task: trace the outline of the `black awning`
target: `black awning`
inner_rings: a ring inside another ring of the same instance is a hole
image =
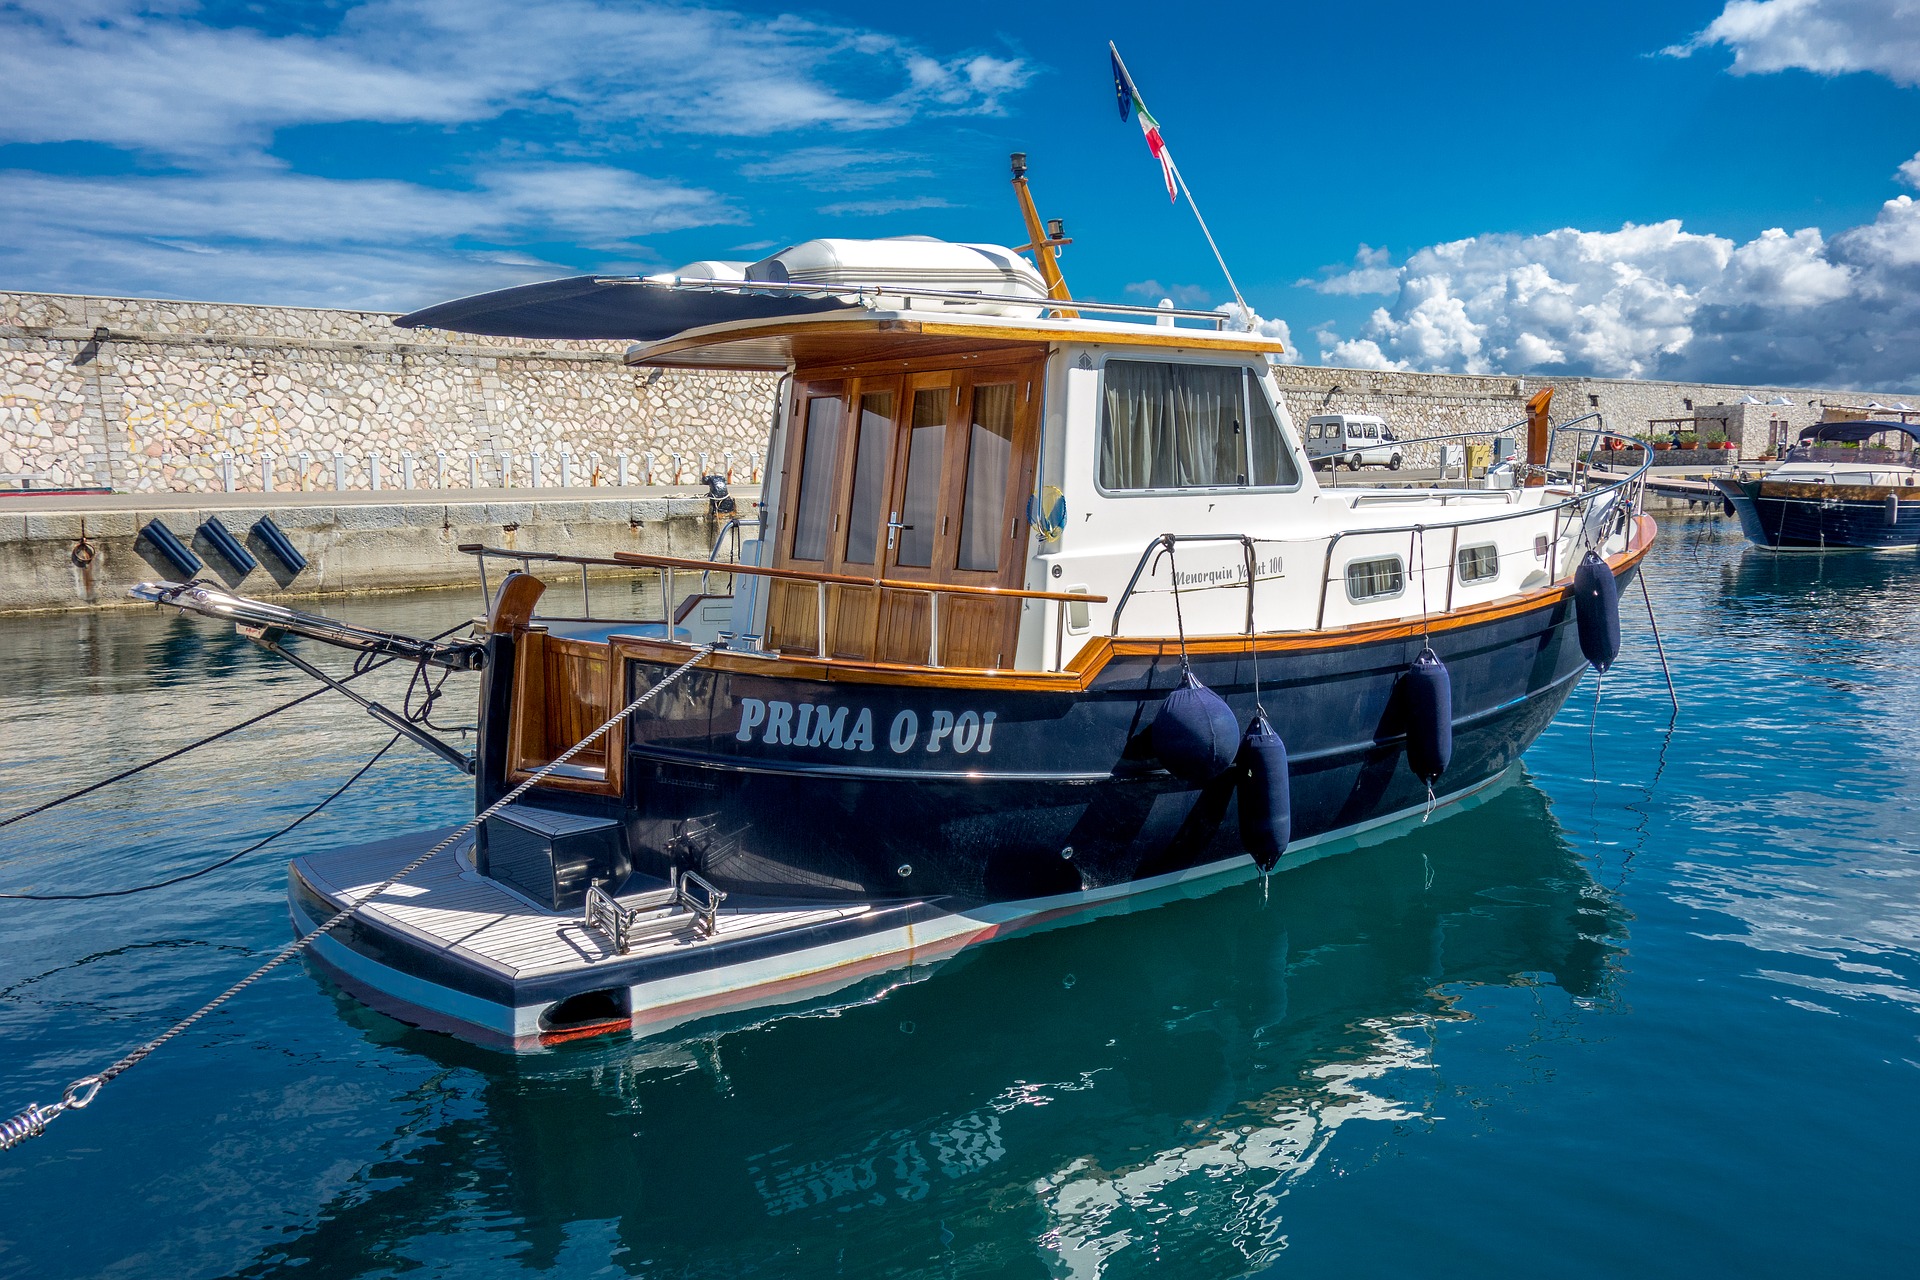
[[[394,323],[407,328],[428,327],[487,336],[550,339],[657,341],[697,327],[734,321],[771,319],[858,308],[837,297],[822,295],[761,294],[622,278],[582,276],[509,288],[442,303],[399,317]]]
[[[1798,438],[1802,442],[1814,441],[1831,442],[1862,442],[1882,432],[1891,431],[1903,433],[1920,443],[1920,428],[1899,422],[1859,420],[1817,423],[1803,430]]]

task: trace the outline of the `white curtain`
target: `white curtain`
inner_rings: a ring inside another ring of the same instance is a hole
[[[1242,374],[1239,368],[1109,360],[1105,368],[1105,409],[1099,465],[1100,484],[1109,490],[1152,489],[1243,485],[1247,482],[1242,422]]]

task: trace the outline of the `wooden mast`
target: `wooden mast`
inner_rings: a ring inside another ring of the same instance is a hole
[[[1029,188],[1025,153],[1012,153],[1012,182],[1028,234],[1028,243],[1020,247],[1020,251],[1032,251],[1050,296],[1053,300],[1066,301],[1071,297],[1057,263],[1056,248],[1072,241],[1062,235],[1049,235],[1039,216]],[[1070,309],[1058,309],[1053,313],[1060,318],[1078,318],[1078,311]]]

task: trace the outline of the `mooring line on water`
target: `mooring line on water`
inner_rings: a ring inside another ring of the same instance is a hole
[[[372,768],[403,736],[397,733],[369,758],[344,782],[326,797],[282,828],[236,852],[198,869],[155,882],[118,889],[66,894],[0,892],[0,900],[19,900],[52,902],[93,900],[127,896],[159,889],[196,879],[232,864],[290,832],[313,817],[343,794]]]
[[[1651,630],[1674,712],[1676,716],[1681,711],[1663,642],[1660,634],[1646,581],[1646,574],[1643,566],[1642,571],[1636,574],[1648,615]]]
[[[329,692],[328,687],[316,688],[240,722],[150,760],[0,820],[0,828],[5,828],[25,819],[93,793],[256,724]],[[394,655],[355,669],[338,683],[346,684],[401,658]],[[428,639],[437,640],[471,624],[464,620]]]
[[[450,847],[649,702],[657,694],[687,674],[717,647],[713,643],[699,646],[692,656],[574,745],[538,769],[520,784],[424,853],[310,931],[281,948],[268,961],[156,1037],[135,1048],[101,1072],[76,1079],[65,1088],[59,1101],[48,1105],[30,1104],[21,1112],[0,1123],[0,1151],[9,1150],[44,1132],[47,1123],[68,1111],[84,1109],[92,1103],[102,1088],[353,916],[362,905],[374,899]]]

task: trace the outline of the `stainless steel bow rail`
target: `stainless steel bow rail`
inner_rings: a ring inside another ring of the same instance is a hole
[[[700,663],[716,646],[700,645],[692,656],[572,746],[535,771],[528,778],[434,846],[311,931],[286,945],[265,963],[153,1039],[142,1044],[97,1074],[80,1077],[67,1086],[58,1102],[45,1105],[33,1103],[0,1124],[0,1150],[9,1150],[43,1133],[48,1122],[70,1110],[83,1110],[95,1100],[100,1089],[352,917],[360,906],[377,897],[475,830],[481,823],[509,805],[589,745],[604,736]]]

